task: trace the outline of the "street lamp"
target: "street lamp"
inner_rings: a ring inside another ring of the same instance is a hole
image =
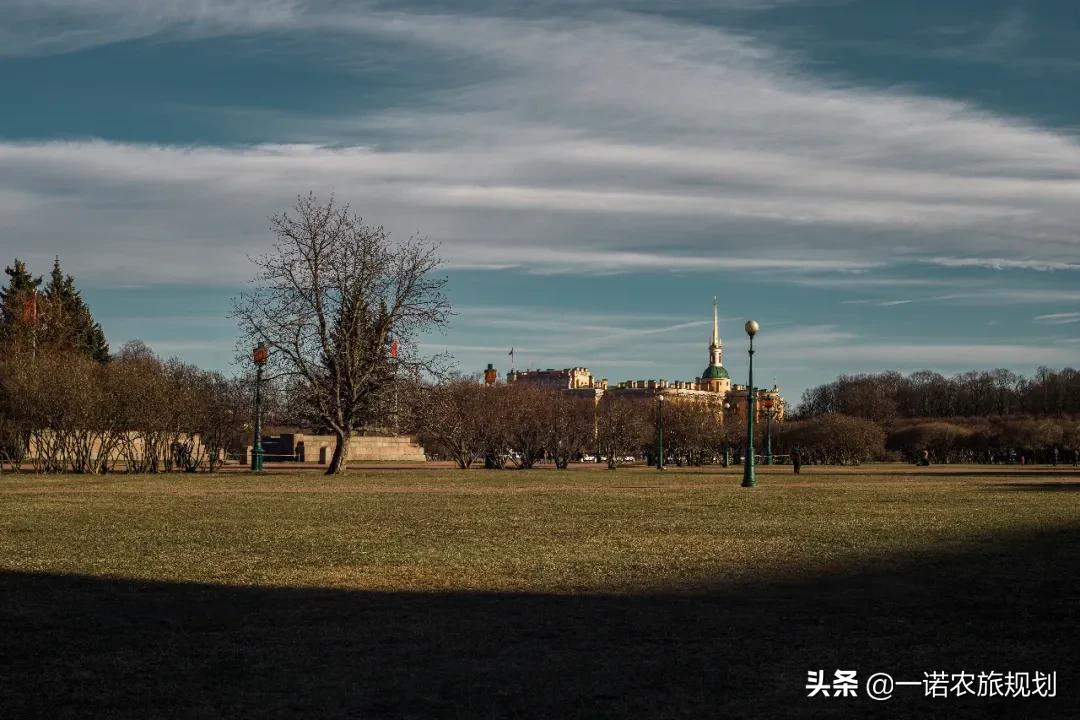
[[[264,452],[261,441],[262,404],[261,387],[263,367],[268,359],[269,351],[265,343],[261,343],[253,350],[253,361],[256,366],[255,407],[254,439],[251,466],[252,472],[263,472],[263,466]]]
[[[664,465],[663,430],[663,405],[664,397],[662,393],[657,396],[658,403],[657,410],[657,446],[658,454],[657,469],[661,471],[665,470]]]
[[[750,339],[749,352],[749,381],[747,389],[747,451],[744,460],[744,471],[742,487],[754,487],[756,484],[754,462],[754,432],[755,398],[753,379],[753,339],[759,329],[759,325],[755,320],[750,320],[745,323],[744,328]]]

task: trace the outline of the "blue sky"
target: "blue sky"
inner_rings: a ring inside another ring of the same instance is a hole
[[[737,381],[745,376],[745,318],[760,320],[758,377],[779,383],[789,398],[842,372],[1076,366],[1080,353],[1080,9],[1073,2],[765,0],[432,3],[263,0],[144,2],[129,0],[0,0],[6,22],[0,28],[0,250],[7,263],[18,254],[44,273],[56,253],[77,279],[115,347],[132,338],[204,366],[230,369],[236,328],[227,318],[230,300],[253,274],[247,258],[268,248],[268,217],[308,190],[350,202],[365,218],[403,236],[419,232],[441,244],[456,314],[447,332],[422,339],[426,351],[450,350],[465,371],[507,366],[512,345],[520,367],[588,366],[600,377],[692,379],[705,367],[712,297],[718,296],[726,363]]]

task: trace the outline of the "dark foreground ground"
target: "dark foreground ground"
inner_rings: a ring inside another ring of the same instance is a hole
[[[635,471],[614,474],[366,472],[333,482],[301,477],[52,479],[0,477],[0,717],[582,717],[1079,717],[1077,622],[1080,615],[1080,473],[946,468],[923,473],[895,466],[792,477],[768,474],[750,496],[724,475]],[[893,699],[843,698],[806,698],[807,670],[855,669],[861,681],[876,671],[915,681],[930,671],[1058,671],[1055,699],[923,698],[922,687],[896,687]]]

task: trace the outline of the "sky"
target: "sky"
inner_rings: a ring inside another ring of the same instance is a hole
[[[0,262],[19,257],[46,274],[55,255],[75,278],[114,347],[138,337],[161,354],[232,372],[237,332],[229,304],[255,274],[249,258],[270,248],[269,218],[309,191],[336,199],[402,239],[418,233],[439,244],[455,314],[449,327],[419,339],[423,353],[450,352],[463,372],[509,367],[512,346],[516,368],[586,366],[599,378],[691,380],[706,367],[713,297],[718,301],[725,362],[735,382],[746,382],[745,319],[757,319],[755,381],[778,385],[789,399],[842,373],[932,369],[947,373],[1004,366],[1028,374],[1039,366],[1077,366],[1080,355],[1080,7],[1075,2],[843,0],[348,2],[333,0],[0,0]]]

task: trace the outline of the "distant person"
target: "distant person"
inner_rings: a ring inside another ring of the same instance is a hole
[[[1053,450],[1053,456],[1052,463],[1055,468],[1058,464],[1059,458],[1059,451],[1056,446]]]
[[[1022,453],[1019,456],[1019,465],[1024,466],[1025,464],[1025,457]]]
[[[792,452],[791,456],[794,474],[800,474],[802,462],[801,452],[798,447],[795,447]]]
[[[1080,449],[1074,449],[1073,458],[1073,467],[1080,465]]]
[[[928,449],[923,449],[921,458],[920,465],[925,466],[930,466],[930,455]]]

